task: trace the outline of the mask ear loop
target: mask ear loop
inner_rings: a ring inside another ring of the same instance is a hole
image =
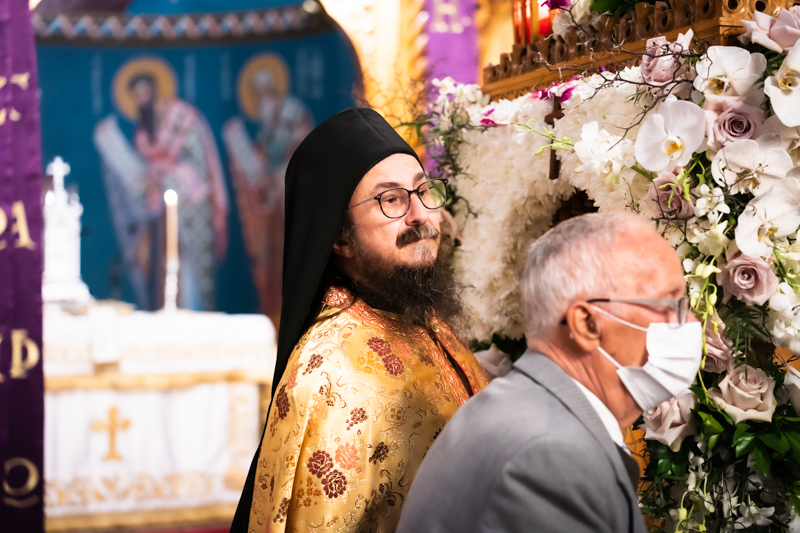
[[[619,369],[622,369],[623,367],[620,363],[610,356],[602,347],[598,346],[597,348],[599,352],[603,355],[612,363]]]
[[[612,319],[632,328],[636,329],[640,331],[647,332],[649,329],[629,322],[613,315],[602,309],[596,306],[590,304],[594,309]]]

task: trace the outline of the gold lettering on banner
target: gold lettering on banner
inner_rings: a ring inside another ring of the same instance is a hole
[[[23,379],[27,377],[27,372],[38,364],[40,357],[40,352],[36,342],[27,337],[27,331],[23,329],[12,330],[12,358],[10,374],[12,379]],[[27,358],[23,358],[24,352],[27,352]]]
[[[0,236],[4,233],[7,228],[8,224],[8,218],[4,210],[0,209]],[[4,249],[7,244],[5,240],[0,240],[0,250]]]
[[[459,34],[464,31],[464,27],[459,18],[459,8],[458,4],[459,0],[433,0],[433,22],[432,26],[433,32],[440,33],[454,33]],[[449,17],[449,23],[445,21],[445,17]]]
[[[11,83],[16,85],[22,89],[26,91],[29,87],[30,73],[26,72],[27,73],[19,73],[11,75]]]
[[[0,76],[0,88],[4,87],[6,84],[8,80],[5,76]]]
[[[122,456],[118,452],[116,448],[116,439],[118,430],[127,430],[130,426],[130,420],[119,420],[119,411],[117,407],[113,407],[109,409],[108,418],[108,423],[101,421],[95,421],[92,426],[92,430],[97,431],[107,431],[109,435],[109,449],[108,453],[103,460],[122,460]]]
[[[36,243],[31,239],[28,226],[24,205],[22,201],[17,201],[12,204],[12,214],[16,222],[12,226],[12,233],[16,233],[18,237],[15,243],[15,248],[26,248],[30,250],[36,250]],[[5,119],[5,108],[2,114]]]
[[[11,121],[19,121],[21,117],[21,115],[16,109],[12,108],[9,114],[9,117]]]
[[[16,457],[6,461],[4,465],[3,490],[7,496],[3,497],[3,502],[7,505],[18,508],[26,508],[36,504],[40,500],[37,495],[28,496],[36,489],[40,481],[40,477],[38,469],[32,461],[22,457]],[[11,471],[16,468],[24,468],[27,472],[26,482],[19,487],[12,487],[9,483],[9,476]]]

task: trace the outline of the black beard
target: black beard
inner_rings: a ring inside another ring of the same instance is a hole
[[[377,258],[373,258],[357,245],[357,255],[361,257],[360,267],[364,282],[348,279],[347,288],[373,308],[408,317],[415,325],[426,328],[431,311],[448,325],[457,335],[463,330],[466,321],[459,287],[453,264],[453,249],[452,238],[442,234],[437,257],[430,265],[420,266],[409,266],[405,265],[385,266],[383,261]]]
[[[151,101],[139,106],[139,127],[145,130],[148,135],[148,138],[151,144],[155,141],[155,107],[154,102]]]

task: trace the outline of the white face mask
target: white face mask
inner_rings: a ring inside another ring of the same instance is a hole
[[[666,323],[652,323],[646,328],[625,321],[595,306],[591,306],[600,312],[621,323],[638,330],[646,332],[646,346],[649,359],[643,367],[629,366],[622,366],[601,347],[597,350],[617,367],[617,374],[636,402],[645,411],[655,408],[663,402],[682,393],[692,384],[702,362],[702,330],[700,322],[688,322],[680,326]]]

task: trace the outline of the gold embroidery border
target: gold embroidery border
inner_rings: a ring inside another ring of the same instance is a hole
[[[143,510],[119,513],[104,513],[50,517],[45,517],[45,531],[60,531],[94,529],[105,529],[122,526],[136,527],[182,523],[191,523],[208,522],[216,520],[223,521],[231,521],[236,511],[237,503],[218,503],[199,507],[170,509]]]
[[[79,390],[102,390],[106,389],[125,390],[190,388],[198,385],[223,382],[233,383],[238,382],[265,384],[271,384],[272,376],[265,371],[237,371],[164,374],[114,374],[45,376],[45,389],[48,393]]]

